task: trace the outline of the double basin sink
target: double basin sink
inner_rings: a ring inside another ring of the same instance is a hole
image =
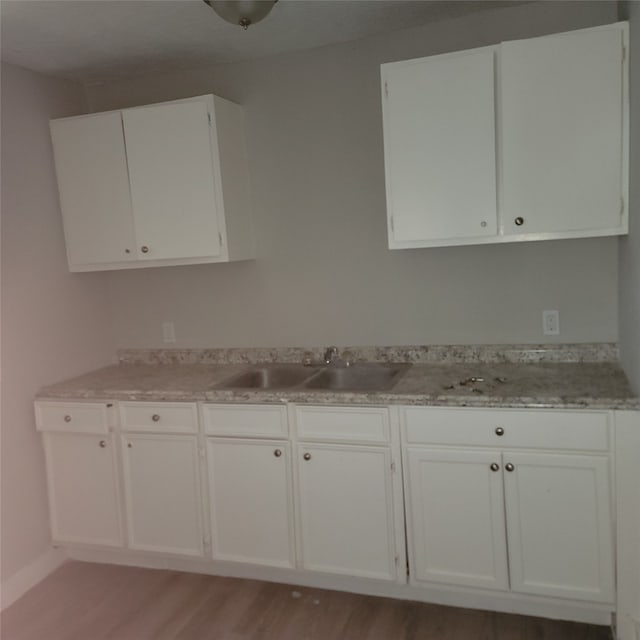
[[[258,365],[240,374],[234,376],[216,385],[216,389],[233,389],[284,390],[288,389],[309,390],[372,392],[391,389],[411,365],[406,363],[356,363],[349,366],[331,365],[317,367],[294,364],[276,364]]]

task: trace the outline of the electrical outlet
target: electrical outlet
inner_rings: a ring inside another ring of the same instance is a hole
[[[163,342],[166,343],[175,343],[176,339],[174,323],[172,321],[162,322],[162,326]]]
[[[560,335],[559,314],[559,310],[543,310],[542,313],[543,335]]]

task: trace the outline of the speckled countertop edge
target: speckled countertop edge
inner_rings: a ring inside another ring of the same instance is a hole
[[[617,359],[616,345],[565,345],[549,347],[530,347],[531,355],[515,361],[505,358],[505,353],[512,355],[525,351],[521,346],[494,347],[449,348],[450,359],[430,360],[434,352],[428,347],[374,348],[376,353],[387,358],[365,358],[366,352],[353,350],[356,359],[383,362],[408,361],[394,359],[407,349],[428,358],[416,361],[391,389],[377,392],[362,392],[311,390],[299,386],[283,390],[221,389],[215,388],[226,379],[247,369],[253,360],[234,361],[239,356],[275,355],[273,350],[210,350],[126,350],[120,363],[43,388],[38,394],[39,399],[170,401],[199,401],[241,403],[276,403],[289,402],[323,404],[393,404],[460,407],[598,409],[640,409],[640,401],[632,392]],[[220,358],[224,352],[228,357],[223,364],[207,362],[211,357]],[[256,362],[286,362],[282,357],[260,358]],[[482,383],[462,384],[472,376],[483,376]],[[188,357],[186,362],[176,355],[186,353]],[[559,354],[566,354],[568,359],[560,360]],[[471,354],[470,358],[463,360],[462,354]],[[285,350],[286,354],[293,354],[294,350]]]
[[[619,360],[619,351],[616,343],[579,343],[575,344],[525,344],[503,345],[419,345],[397,346],[338,346],[339,354],[345,359],[368,362],[453,363],[483,362],[487,363],[512,362],[611,362]],[[284,347],[262,348],[249,347],[245,348],[176,349],[120,349],[117,353],[118,362],[122,364],[251,364],[267,362],[300,363],[307,357],[318,362],[322,359],[325,347]]]

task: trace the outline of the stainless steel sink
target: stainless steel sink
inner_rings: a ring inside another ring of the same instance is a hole
[[[410,366],[409,364],[399,363],[388,364],[384,363],[363,363],[345,367],[326,367],[305,382],[303,386],[307,389],[357,391],[378,391],[385,390],[393,386]]]
[[[260,366],[244,372],[224,381],[216,386],[216,388],[223,389],[282,389],[296,387],[316,373],[317,369],[295,364],[287,365],[276,365]]]

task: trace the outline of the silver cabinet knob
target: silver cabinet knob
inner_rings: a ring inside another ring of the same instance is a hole
[[[149,250],[148,246],[142,246],[141,248],[141,252],[146,254],[147,252],[148,254]]]
[[[160,415],[158,414],[153,414],[152,417],[152,421],[154,422],[158,422],[160,419]]]
[[[99,445],[101,448],[105,448],[107,445],[106,441],[105,440],[101,440],[100,442],[99,440]]]
[[[65,415],[64,417],[64,421],[68,423],[71,422],[72,418],[72,416],[70,415]]]
[[[516,226],[522,226],[524,223],[524,218],[519,216],[520,217],[516,217],[514,221]]]
[[[490,466],[491,471],[495,472],[499,471],[499,465],[496,463],[492,463]]]
[[[481,220],[480,226],[483,228],[487,227],[487,222],[483,220],[482,222]]]
[[[306,453],[303,455],[303,459],[306,461],[309,461],[311,459],[311,455],[310,453]]]
[[[126,248],[128,249],[125,249],[125,253],[128,254],[130,254],[130,249]]]
[[[499,436],[503,436],[504,434],[504,428],[500,427],[496,427],[495,432],[496,435]]]
[[[132,443],[128,442],[130,443],[127,443],[127,447],[130,448],[132,448]]]
[[[282,451],[279,449],[275,449],[274,451],[274,455],[277,459],[278,458],[282,456]]]
[[[505,469],[509,472],[513,472],[515,467],[514,466],[512,463],[508,463],[505,465]]]

